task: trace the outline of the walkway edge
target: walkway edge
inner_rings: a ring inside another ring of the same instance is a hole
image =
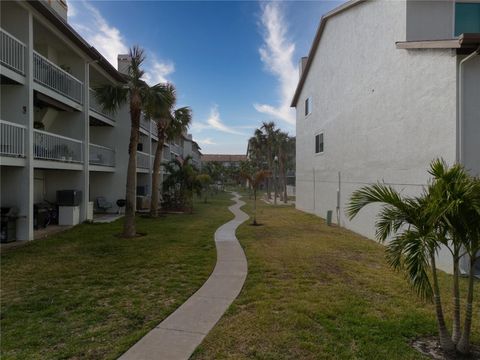
[[[236,202],[228,208],[236,217],[219,227],[215,233],[215,239],[217,254],[217,260],[215,268],[210,276],[200,289],[195,292],[189,299],[119,358],[121,360],[151,360],[155,359],[168,360],[185,360],[189,358],[197,347],[222,316],[241,291],[248,272],[247,260],[243,250],[235,234],[237,228],[250,217],[240,209],[246,203],[241,201],[238,193],[233,192],[232,200]]]

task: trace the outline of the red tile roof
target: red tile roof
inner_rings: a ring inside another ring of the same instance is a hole
[[[214,162],[212,161],[221,162],[235,162],[246,161],[247,159],[246,155],[239,155],[219,154],[203,154],[201,157],[201,161],[204,162]]]

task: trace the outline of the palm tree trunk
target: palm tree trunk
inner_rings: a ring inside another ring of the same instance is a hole
[[[456,345],[459,341],[461,336],[461,326],[460,303],[459,277],[459,249],[455,249],[453,260],[453,296],[454,308],[453,321],[452,336],[452,340]]]
[[[129,158],[127,171],[126,192],[126,196],[125,217],[123,233],[123,237],[132,237],[136,236],[135,216],[136,208],[136,200],[137,154],[137,150],[139,135],[139,127],[141,111],[140,106],[131,101],[130,109],[131,119],[131,129],[129,147]]]
[[[158,216],[158,207],[160,186],[160,176],[161,160],[163,155],[164,137],[159,130],[158,135],[158,139],[153,166],[152,181],[152,195],[150,211],[150,216],[154,217]]]
[[[465,315],[464,326],[463,332],[459,341],[457,345],[457,350],[463,354],[470,354],[470,339],[472,319],[473,301],[474,288],[475,274],[475,256],[470,256],[470,266],[468,288],[467,299]]]
[[[439,333],[440,345],[443,350],[448,353],[455,351],[455,345],[452,340],[449,333],[445,323],[442,306],[437,274],[435,256],[435,252],[432,250],[430,254],[432,271],[434,301],[436,313],[438,329]]]

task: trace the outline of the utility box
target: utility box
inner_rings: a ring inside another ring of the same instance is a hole
[[[79,224],[80,220],[80,207],[78,206],[59,206],[59,225],[66,225],[73,226]]]
[[[328,210],[327,212],[327,216],[326,221],[327,225],[330,226],[332,225],[332,218],[333,212],[332,210]]]

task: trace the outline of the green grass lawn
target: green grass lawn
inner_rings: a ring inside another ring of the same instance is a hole
[[[216,228],[233,217],[226,207],[232,203],[228,194],[219,194],[209,200],[208,204],[196,203],[194,214],[172,215],[158,219],[138,218],[138,231],[148,235],[133,239],[118,238],[113,235],[121,233],[122,220],[109,224],[84,224],[48,239],[33,242],[25,246],[1,253],[1,359],[115,359],[173,311],[205,282],[217,261],[213,236]]]
[[[254,227],[244,224],[239,228],[237,235],[248,257],[249,273],[241,294],[194,354],[193,359],[373,359],[423,359],[421,355],[409,346],[409,341],[419,336],[436,335],[436,325],[432,305],[420,302],[404,280],[403,275],[393,272],[386,264],[383,246],[341,228],[327,227],[323,221],[317,217],[297,211],[292,207],[272,207],[259,200],[258,220],[264,226]],[[473,342],[480,344],[479,291],[477,291],[477,301],[474,308]],[[447,313],[451,310],[449,290],[444,287]],[[250,214],[252,209],[250,201],[244,208]],[[448,276],[442,273],[441,280],[444,285],[447,281]]]

